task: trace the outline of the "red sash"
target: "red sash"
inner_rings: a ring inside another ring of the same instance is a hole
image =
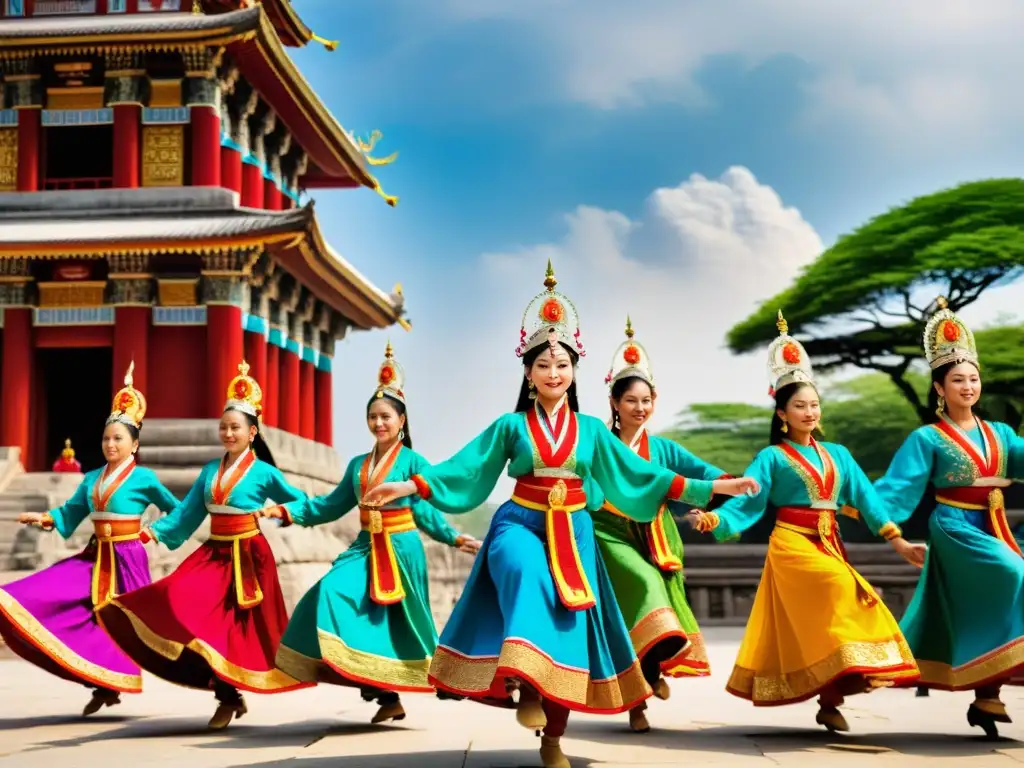
[[[251,539],[260,534],[257,517],[253,515],[219,514],[211,514],[211,541],[231,543],[233,576],[237,605],[243,609],[250,609],[260,604],[264,598],[256,572],[251,546]]]
[[[125,521],[116,520],[94,521],[94,530],[97,540],[96,558],[93,567],[91,590],[91,598],[94,606],[98,608],[116,596],[116,573],[114,547],[115,542],[138,539],[140,530],[140,520],[128,517]],[[101,493],[101,487],[110,474],[110,466],[106,467],[93,485],[91,492],[93,512],[104,513],[109,500],[128,478],[136,467],[133,455]]]
[[[363,529],[368,531],[370,536],[370,570],[368,574],[371,600],[380,605],[390,605],[402,601],[406,596],[391,538],[391,534],[416,529],[409,509],[391,510],[361,509],[360,513]],[[385,454],[370,473],[370,466],[374,451],[369,452],[362,463],[359,479],[361,498],[384,481],[392,469],[403,446],[401,442],[396,442]],[[400,524],[394,522],[400,519],[404,522]],[[406,524],[411,522],[411,528]]]

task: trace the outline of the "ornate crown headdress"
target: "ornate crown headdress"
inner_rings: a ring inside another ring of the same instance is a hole
[[[978,366],[979,362],[973,333],[948,306],[946,299],[940,296],[936,301],[938,308],[926,325],[923,342],[926,359],[933,370],[949,363],[959,364],[966,361]]]
[[[64,442],[64,448],[62,451],[61,455],[64,459],[69,460],[73,459],[75,456],[75,452],[72,446],[72,442],[70,438],[66,438]]]
[[[124,387],[117,392],[113,400],[112,411],[106,420],[106,424],[120,423],[140,430],[146,411],[146,400],[142,393],[133,387],[134,361],[131,361],[124,379]],[[65,447],[70,447],[69,440]]]
[[[232,379],[227,388],[227,401],[223,410],[236,410],[251,416],[260,421],[262,417],[262,389],[256,380],[248,375],[250,368],[249,364],[244,360],[238,366],[239,374]]]
[[[522,319],[520,342],[516,350],[516,356],[521,357],[531,350],[544,344],[564,343],[583,357],[586,353],[580,338],[578,314],[572,302],[563,294],[555,290],[557,283],[550,260],[547,265],[544,283],[546,290],[533,298],[527,306]]]
[[[643,380],[653,389],[654,381],[649,358],[643,346],[634,340],[634,331],[632,327],[630,318],[627,316],[625,332],[626,340],[618,348],[615,353],[608,373],[604,382],[611,387],[618,381],[628,377],[637,377]]]
[[[385,358],[378,371],[376,397],[380,398],[388,396],[405,404],[404,387],[404,371],[402,367],[394,357],[392,345],[388,342],[385,352]]]
[[[788,324],[779,309],[776,324],[779,334],[769,348],[768,372],[770,385],[769,395],[773,397],[777,391],[790,384],[798,382],[814,384],[813,371],[809,358],[802,344],[789,335]]]

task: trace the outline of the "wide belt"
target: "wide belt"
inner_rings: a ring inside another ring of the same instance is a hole
[[[230,542],[232,547],[232,557],[233,579],[238,607],[248,609],[258,606],[263,601],[263,594],[259,584],[252,555],[251,540],[261,533],[256,515],[210,514],[211,534],[208,540],[219,542]]]
[[[587,609],[596,606],[596,600],[581,561],[576,543],[571,514],[586,507],[586,496],[579,478],[564,479],[527,475],[518,479],[511,499],[521,506],[545,513],[545,522],[549,567],[561,602],[567,609],[575,611]]]
[[[114,543],[139,539],[141,528],[141,518],[127,518],[123,520],[93,520],[96,550],[91,583],[91,597],[93,605],[98,608],[116,597],[116,565]]]
[[[637,525],[640,529],[648,548],[649,556],[653,564],[661,570],[671,572],[682,570],[683,566],[682,560],[672,551],[667,532],[667,527],[671,514],[666,505],[662,505],[652,523],[637,523],[606,501],[603,507],[605,511],[630,521]]]
[[[406,596],[391,537],[391,535],[416,530],[416,525],[411,508],[377,509],[360,507],[360,520],[362,529],[368,531],[370,538],[370,563],[369,582],[371,599],[376,603],[382,605],[390,605],[402,601]]]
[[[826,554],[840,560],[848,569],[856,581],[860,602],[869,607],[876,605],[879,601],[879,597],[868,581],[848,562],[844,546],[839,535],[835,510],[817,509],[806,507],[779,507],[777,510],[776,527],[820,539]]]
[[[1000,488],[977,486],[962,486],[937,489],[935,496],[937,502],[956,508],[968,510],[986,511],[990,532],[1020,556],[1024,556],[1010,528],[1006,517],[1004,495]]]

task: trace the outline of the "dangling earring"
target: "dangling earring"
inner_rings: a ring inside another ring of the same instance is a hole
[[[782,422],[781,431],[784,433],[788,433],[788,423],[784,421]]]
[[[538,397],[535,390],[535,385],[532,380],[528,380],[528,387],[529,393],[528,395],[529,399],[534,400]]]
[[[404,440],[405,436],[405,434],[404,429],[400,429],[400,430],[398,434],[398,440],[400,441]]]
[[[946,402],[943,395],[939,395],[938,400],[938,404],[935,412],[938,418],[942,419],[944,415],[946,407]]]
[[[618,429],[620,428],[620,424],[619,415],[618,411],[615,411],[614,419],[613,423],[615,428]]]

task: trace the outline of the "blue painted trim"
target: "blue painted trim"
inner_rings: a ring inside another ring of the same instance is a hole
[[[142,122],[144,125],[153,124],[186,124],[190,122],[190,107],[186,106],[179,107],[170,107],[158,108],[144,107],[142,111]]]
[[[271,327],[268,336],[268,342],[281,348],[286,348],[287,337],[283,331],[279,328]]]
[[[317,362],[316,356],[318,355],[314,348],[304,345],[301,352],[301,358],[304,362],[308,362],[316,366]]]
[[[115,320],[114,306],[100,306],[95,307],[39,308],[33,309],[33,326],[71,326],[94,325],[113,325]]]
[[[226,133],[221,133],[221,146],[232,149],[236,151],[241,152],[242,150],[240,145],[236,142]]]
[[[205,305],[189,307],[177,307],[157,306],[153,307],[153,313],[152,324],[168,326],[183,325],[194,326],[207,324],[207,309]]]
[[[45,127],[113,124],[113,109],[108,107],[95,109],[77,110],[42,110],[41,123]]]
[[[318,370],[331,373],[332,369],[332,358],[322,352],[320,352],[317,366]]]
[[[244,330],[246,331],[260,334],[266,337],[269,331],[269,326],[266,320],[262,317],[244,312],[242,321]]]
[[[298,341],[294,339],[288,338],[286,342],[285,349],[290,352],[291,352],[297,356],[301,356],[301,348]]]
[[[263,165],[259,158],[255,154],[250,151],[246,153],[242,160],[243,164],[252,165],[258,167],[262,169]]]
[[[18,110],[10,109],[0,110],[0,125],[9,126],[16,126],[18,123]]]

